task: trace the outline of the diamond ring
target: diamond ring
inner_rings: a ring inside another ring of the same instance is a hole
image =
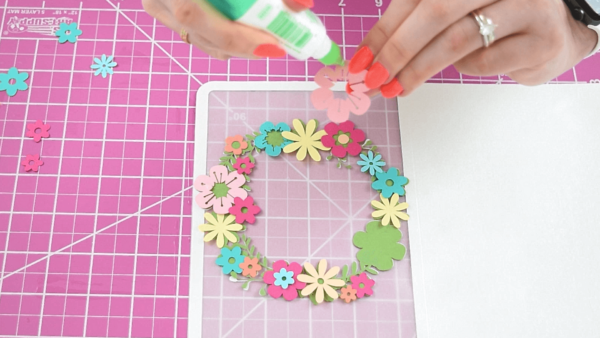
[[[493,24],[492,20],[486,17],[478,11],[475,11],[471,13],[475,19],[479,27],[479,32],[482,36],[484,41],[484,46],[489,47],[495,40],[494,30],[499,26]]]

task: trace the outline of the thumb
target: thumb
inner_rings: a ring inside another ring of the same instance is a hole
[[[300,12],[301,11],[312,8],[314,4],[313,0],[282,0],[288,7],[294,11]]]

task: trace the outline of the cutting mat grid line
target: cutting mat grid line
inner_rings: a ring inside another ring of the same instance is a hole
[[[321,65],[315,61],[303,62],[287,58],[275,60],[215,60],[182,42],[177,34],[164,27],[144,12],[139,1],[93,0],[80,1],[0,0],[0,72],[14,66],[30,73],[29,90],[12,97],[0,92],[0,336],[73,336],[116,337],[127,336],[186,337],[189,279],[191,193],[193,158],[195,92],[202,83],[221,80],[240,81],[310,81]],[[318,3],[315,9],[348,59],[390,1],[383,1],[381,7],[358,0],[345,0],[343,9],[336,2]],[[51,17],[78,20],[83,33],[77,44],[58,44],[55,37],[38,32],[47,26],[32,27],[33,21]],[[600,55],[595,55],[552,82],[558,83],[593,82],[600,78]],[[462,76],[452,67],[432,77],[432,82],[455,83],[513,83],[505,76],[485,78]],[[94,77],[90,69],[94,57],[112,52],[119,65],[110,78]],[[38,143],[23,138],[26,124],[41,119],[51,124],[51,137]],[[27,153],[40,153],[45,163],[38,174],[23,172],[19,162]],[[311,329],[318,329],[320,310],[312,310]],[[387,115],[394,109],[386,104],[372,110]],[[277,305],[266,304],[258,312],[269,314]],[[10,22],[20,22],[21,32],[10,28]],[[245,300],[243,308],[249,311],[257,305]],[[261,111],[248,109],[248,113],[258,117]],[[306,113],[292,107],[286,107],[291,112]],[[231,321],[220,317],[224,326]]]

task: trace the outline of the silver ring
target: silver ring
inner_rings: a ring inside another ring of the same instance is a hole
[[[494,30],[499,26],[493,24],[492,20],[486,17],[478,11],[475,11],[471,13],[479,27],[479,32],[482,36],[484,41],[484,46],[489,47],[495,40]]]

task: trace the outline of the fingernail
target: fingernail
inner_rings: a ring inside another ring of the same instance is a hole
[[[395,77],[393,80],[388,83],[381,86],[380,90],[383,97],[387,98],[391,98],[395,97],[403,92],[404,88],[403,87]]]
[[[362,46],[357,52],[349,62],[349,72],[353,74],[359,73],[364,70],[373,62],[374,56],[371,50],[368,46]]]
[[[384,82],[388,79],[389,75],[388,71],[381,63],[377,62],[371,67],[365,77],[365,84],[368,88],[372,89],[377,88],[384,84]]]
[[[350,85],[349,81],[346,85],[346,89],[345,89],[347,93],[347,94],[351,94],[353,91],[350,86]]]
[[[291,0],[302,6],[307,8],[311,8],[314,7],[314,1],[312,0]]]
[[[258,57],[266,57],[277,58],[285,56],[287,54],[285,50],[284,50],[278,46],[273,44],[261,44],[254,50],[253,54]]]

